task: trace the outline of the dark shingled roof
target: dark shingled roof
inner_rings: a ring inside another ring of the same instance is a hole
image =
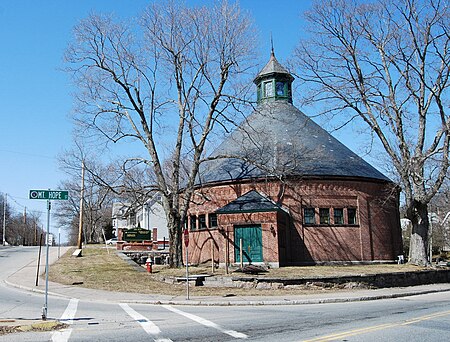
[[[216,210],[216,213],[221,214],[235,213],[250,212],[261,212],[274,211],[281,210],[281,207],[276,204],[256,191],[255,190],[251,190],[223,207]]]
[[[272,51],[270,58],[268,62],[260,72],[259,72],[254,81],[256,84],[263,78],[267,78],[276,74],[280,75],[284,75],[284,76],[292,81],[294,79],[292,75],[279,63],[275,56],[274,52]]]
[[[268,101],[260,104],[257,108],[240,126],[222,142],[210,156],[217,158],[201,164],[199,183],[208,183],[285,175],[283,176],[328,177],[359,177],[387,181],[391,181],[389,179],[345,146],[291,104],[285,101]]]

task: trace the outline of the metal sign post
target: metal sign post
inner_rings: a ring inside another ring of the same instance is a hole
[[[45,301],[44,306],[42,309],[42,319],[45,320],[47,319],[48,303],[48,278],[49,258],[49,243],[48,239],[49,237],[50,217],[51,204],[50,200],[47,200],[47,222],[46,243],[46,270],[45,268],[46,275],[45,296]]]
[[[49,261],[49,248],[50,224],[50,220],[51,200],[68,200],[68,191],[48,190],[30,190],[29,195],[30,199],[47,199],[47,219],[46,244],[46,266],[45,270],[46,274],[45,297],[44,307],[42,309],[42,319],[45,320],[47,319],[48,307],[48,283]],[[58,259],[59,257],[59,249],[58,251]]]
[[[60,254],[61,240],[61,229],[59,226],[58,231],[58,259],[60,258]]]
[[[186,294],[186,299],[189,300],[189,279],[188,260],[188,252],[189,238],[189,234],[188,229],[184,229],[184,233],[183,231],[184,236],[184,240],[186,252],[186,290],[187,296]]]

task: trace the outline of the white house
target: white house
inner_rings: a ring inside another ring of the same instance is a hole
[[[443,230],[443,240],[444,238],[442,249],[443,252],[450,252],[450,212],[447,212],[444,218],[443,217],[442,221],[437,213],[433,212],[429,213],[430,231],[430,235],[436,225],[440,225]],[[402,231],[412,227],[412,224],[410,220],[402,217],[401,221],[401,225]],[[432,245],[433,241],[431,237],[429,241]]]
[[[450,252],[450,212],[447,212],[443,220],[442,221],[442,225],[444,228],[444,242],[443,251],[446,252]]]
[[[152,230],[155,228],[157,228],[157,240],[160,244],[165,241],[168,243],[169,237],[168,229],[167,225],[167,221],[162,203],[161,196],[158,192],[145,202],[144,205],[140,206],[136,209],[136,225],[139,225],[142,229]],[[153,239],[155,242],[156,240],[154,237]]]
[[[143,229],[150,230],[157,229],[157,238],[153,237],[154,241],[158,241],[161,246],[165,241],[168,245],[169,237],[166,216],[163,208],[160,194],[156,193],[151,197],[142,205],[138,205],[134,206],[129,203],[118,202],[113,203],[112,214],[112,224],[118,237],[118,229],[123,228],[127,229],[139,227]]]
[[[118,237],[118,228],[130,228],[135,227],[135,220],[131,219],[136,216],[132,215],[131,207],[131,203],[115,202],[112,209],[112,225],[115,232],[115,236]]]

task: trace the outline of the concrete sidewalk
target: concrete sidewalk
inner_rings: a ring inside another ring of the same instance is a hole
[[[231,296],[227,297],[215,296],[192,296],[187,300],[186,295],[180,296],[171,296],[167,295],[112,292],[101,290],[88,289],[76,286],[72,286],[49,282],[48,295],[69,298],[75,298],[85,301],[127,303],[163,304],[180,305],[205,305],[210,306],[255,305],[282,305],[330,303],[373,300],[402,297],[430,293],[450,291],[450,283],[436,284],[397,288],[386,288],[371,290],[354,290],[333,292],[328,290],[321,293],[302,295],[262,296]],[[37,266],[33,261],[12,275],[5,281],[7,285],[33,292],[45,293],[45,279],[39,279],[39,284],[35,287]],[[54,263],[58,258],[58,248],[52,247],[49,254],[49,264]],[[61,255],[65,254],[70,247],[61,247]],[[40,265],[41,275],[45,270],[45,263]]]

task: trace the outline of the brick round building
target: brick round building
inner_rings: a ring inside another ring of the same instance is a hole
[[[294,77],[277,61],[272,51],[270,60],[254,80],[257,87],[258,107],[211,155],[214,159],[202,164],[197,190],[190,206],[188,224],[190,240],[188,253],[190,263],[199,264],[213,260],[217,264],[239,264],[241,260],[246,263],[280,266],[340,262],[387,262],[395,260],[402,250],[399,210],[399,190],[390,180],[342,144],[292,105],[291,85]]]

